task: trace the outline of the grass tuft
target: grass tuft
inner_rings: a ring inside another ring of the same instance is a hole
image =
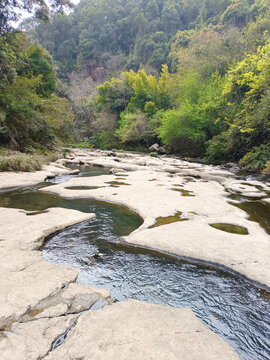
[[[18,154],[14,154],[12,155],[0,156],[0,171],[2,172],[6,171],[10,172],[14,171],[15,172],[19,171],[26,172],[32,172],[41,169],[43,164],[47,163],[48,162],[48,158],[44,156],[40,155]]]

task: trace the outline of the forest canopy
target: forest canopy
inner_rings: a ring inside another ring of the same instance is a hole
[[[82,0],[67,16],[57,12],[69,1],[55,1],[55,9],[48,13],[50,23],[34,18],[25,20],[20,27],[24,33],[8,31],[2,38],[1,49],[3,74],[1,78],[3,99],[7,99],[1,108],[0,141],[9,144],[25,144],[27,138],[43,145],[40,133],[47,139],[44,143],[64,133],[71,133],[75,141],[87,141],[89,145],[104,148],[144,149],[157,142],[164,152],[171,152],[187,157],[199,157],[210,163],[240,162],[250,168],[263,168],[270,157],[270,108],[269,100],[270,58],[270,0],[265,0],[118,0]],[[58,117],[57,121],[48,115],[51,111]],[[21,91],[21,100],[13,95]]]

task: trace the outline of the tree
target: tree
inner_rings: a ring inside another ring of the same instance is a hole
[[[234,0],[227,8],[224,12],[220,18],[220,23],[228,25],[232,25],[240,28],[246,25],[250,19],[254,20],[254,18],[258,15],[258,11],[260,12],[264,7],[264,3],[259,1],[249,0],[242,0],[240,1]]]
[[[119,138],[122,143],[129,143],[134,144],[142,142],[140,141],[146,142],[149,137],[148,128],[149,122],[147,118],[141,111],[138,110],[134,113],[126,113],[128,114],[121,113],[121,119],[119,123],[119,128],[116,132],[116,134]]]
[[[49,97],[56,89],[56,77],[53,71],[53,68],[51,64],[51,59],[48,53],[44,49],[37,45],[32,45],[29,49],[27,55],[27,62],[29,65],[29,71],[35,76],[40,76],[41,80],[40,86],[37,89],[37,93],[45,97]]]
[[[225,104],[221,96],[223,88],[223,81],[221,77],[215,73],[207,82],[203,81],[198,73],[189,73],[180,81],[179,106],[171,110],[167,110],[161,118],[162,124],[159,130],[161,140],[164,144],[169,146],[175,151],[181,153],[181,155],[196,156],[200,156],[204,155],[206,141],[210,140],[215,135],[222,131],[223,125],[222,121],[217,119],[222,118],[222,114]]]
[[[74,137],[76,141],[81,141],[89,138],[93,134],[94,128],[93,124],[96,120],[95,113],[95,108],[94,104],[97,92],[96,88],[97,84],[90,75],[89,77],[87,70],[83,70],[79,72],[74,72],[69,76],[70,84],[67,88],[66,94],[70,101],[72,106],[75,117],[72,125],[72,129]]]
[[[244,59],[231,68],[226,77],[222,96],[227,102],[226,120],[228,125],[228,130],[213,138],[208,145],[207,157],[210,162],[219,162],[223,159],[230,161],[237,161],[244,157],[243,164],[248,161],[253,162],[254,158],[261,159],[265,159],[265,153],[264,149],[270,146],[270,64],[270,43],[268,42],[264,47],[258,47],[256,54],[246,54]],[[244,155],[250,152],[248,156]]]
[[[266,142],[270,141],[270,102],[269,98],[270,90],[270,41],[264,47],[259,46],[256,54],[247,54],[244,59],[229,71],[224,91],[224,95],[228,100],[233,115],[229,121],[231,126],[238,127],[243,132],[249,132],[260,133],[260,142]]]
[[[35,14],[39,19],[48,20],[49,18],[49,7],[45,0],[23,0],[25,1],[17,0],[2,0],[0,3],[0,36],[5,34],[12,29],[11,21],[16,21],[20,18],[19,11],[23,10],[28,12],[32,12],[35,8]],[[50,4],[53,11],[63,12],[66,9],[72,7],[72,4],[70,0],[51,0]]]
[[[107,57],[123,56],[125,61],[121,70],[132,70],[136,71],[140,68],[148,66],[154,67],[156,71],[160,72],[162,64],[167,63],[171,71],[169,59],[170,46],[179,30],[183,31],[191,31],[203,29],[207,30],[224,31],[226,26],[222,19],[226,18],[230,24],[234,25],[237,20],[237,4],[244,5],[255,20],[255,14],[263,8],[257,3],[269,0],[255,0],[258,5],[256,12],[252,4],[254,0],[140,0],[136,1],[128,0],[87,0],[79,3],[73,12],[66,16],[53,15],[51,23],[33,26],[33,32],[41,44],[50,52],[57,62],[58,74],[63,78],[68,78],[68,74],[83,67],[90,60],[105,65],[102,61],[104,53]],[[232,2],[235,7],[231,9]],[[226,48],[224,54],[230,49]],[[241,24],[241,28],[245,23]]]
[[[170,56],[176,61],[177,58],[178,71],[183,74],[193,70],[193,69],[197,69],[203,77],[207,79],[216,71],[223,75],[225,74],[229,67],[236,59],[240,59],[244,51],[244,46],[241,40],[241,33],[235,28],[234,27],[220,32],[213,30],[203,30],[195,32],[182,32],[177,35],[176,42],[172,46],[172,52]]]
[[[121,111],[126,110],[132,96],[133,96],[134,92],[131,85],[129,73],[123,73],[119,79],[112,78],[110,82],[106,82],[97,88],[99,95],[97,99],[97,103],[102,107],[104,106],[108,107],[111,112],[119,115]]]
[[[152,0],[148,2],[145,9],[145,14],[148,21],[152,21],[156,19],[160,16],[159,8],[156,0]]]
[[[48,54],[40,46],[29,44],[27,37],[23,34],[19,32],[14,32],[2,37],[0,44],[0,67],[4,70],[0,77],[0,142],[3,144],[19,150],[28,150],[32,148],[37,148],[41,146],[50,146],[55,142],[56,138],[63,137],[67,132],[67,124],[73,119],[73,113],[66,99],[60,98],[53,94],[55,87],[55,77],[52,66],[50,65]]]

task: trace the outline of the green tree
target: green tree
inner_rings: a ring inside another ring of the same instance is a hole
[[[0,139],[1,143],[20,150],[23,150],[41,146],[51,146],[55,141],[57,136],[65,133],[66,125],[73,119],[73,114],[67,101],[56,96],[52,93],[55,88],[55,77],[52,67],[48,62],[46,53],[39,45],[30,45],[25,35],[21,33],[11,33],[2,38],[0,46],[0,64],[1,68],[5,69],[0,79]]]
[[[218,162],[222,159],[237,161],[244,157],[247,152],[254,152],[259,158],[257,147],[263,145],[270,146],[270,105],[269,99],[270,91],[270,84],[269,80],[270,72],[270,45],[268,42],[264,47],[258,47],[256,54],[246,54],[245,58],[239,62],[228,72],[223,92],[223,96],[227,103],[227,114],[226,119],[229,129],[210,141],[207,156],[209,160]],[[252,156],[245,158],[252,160]]]
[[[49,6],[45,0],[26,0],[22,1],[18,0],[2,0],[0,3],[0,35],[4,35],[12,29],[11,21],[15,21],[19,19],[19,11],[21,10],[31,12],[34,10],[37,17],[41,19],[48,20],[49,16]],[[62,12],[66,9],[72,7],[72,3],[68,0],[54,0],[49,3],[54,11]]]
[[[141,141],[145,141],[147,137],[147,122],[148,122],[147,118],[140,110],[135,113],[131,113],[121,114],[121,118],[119,124],[119,128],[116,132],[116,134],[119,138],[122,143],[137,143]]]
[[[119,114],[126,109],[134,92],[131,85],[130,80],[128,73],[123,73],[120,79],[112,78],[110,82],[106,82],[98,87],[98,93],[97,104],[101,105],[101,107],[109,107],[109,110],[113,113]]]
[[[270,43],[268,42],[264,47],[258,47],[257,54],[247,54],[245,58],[229,71],[224,91],[224,95],[229,100],[229,105],[232,110],[233,117],[228,120],[231,125],[240,129],[241,132],[251,132],[253,137],[255,133],[259,132],[260,142],[270,140],[270,103],[269,99],[270,89]]]
[[[37,45],[32,45],[29,50],[27,54],[27,61],[29,65],[29,70],[35,77],[40,75],[41,81],[40,85],[37,89],[37,93],[43,95],[41,96],[47,97],[53,93],[56,89],[56,77],[53,71],[53,68],[51,64],[51,59],[48,53],[46,53],[44,49]]]
[[[221,96],[223,88],[223,81],[219,75],[215,74],[206,82],[202,82],[200,76],[195,73],[190,73],[180,83],[179,107],[166,111],[161,118],[162,124],[159,131],[162,142],[183,155],[196,156],[200,156],[204,155],[206,142],[222,130],[223,124],[221,116],[224,109],[224,101]]]

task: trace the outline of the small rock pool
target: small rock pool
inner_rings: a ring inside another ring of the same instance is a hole
[[[45,259],[54,263],[73,266],[79,270],[78,282],[98,287],[104,287],[111,291],[112,297],[119,301],[131,298],[174,307],[188,307],[192,309],[201,321],[216,333],[223,337],[235,350],[242,360],[265,360],[270,359],[270,298],[268,294],[252,286],[245,280],[216,269],[200,266],[126,244],[120,241],[119,237],[127,235],[140,226],[142,222],[142,218],[123,207],[87,199],[64,199],[56,195],[38,192],[39,188],[51,183],[43,183],[38,186],[20,189],[0,194],[0,206],[25,209],[29,214],[34,211],[40,212],[50,207],[62,207],[75,209],[86,212],[96,212],[96,218],[71,227],[48,238],[42,250]],[[108,170],[93,169],[96,175],[102,174]],[[60,176],[53,183],[65,181],[67,177]],[[88,168],[83,174],[92,175],[92,170]]]

